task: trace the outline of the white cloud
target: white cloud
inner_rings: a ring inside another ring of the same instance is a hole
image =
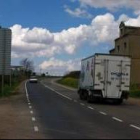
[[[112,14],[108,13],[107,14],[101,15],[96,16],[92,21],[90,25],[79,25],[79,27],[71,28],[54,33],[49,31],[48,29],[38,28],[36,27],[32,29],[28,28],[24,28],[20,25],[15,25],[11,27],[13,36],[12,39],[12,56],[13,58],[24,57],[52,57],[56,55],[57,54],[68,54],[70,55],[76,53],[77,48],[81,48],[83,44],[87,44],[87,50],[89,46],[94,47],[96,47],[100,45],[100,44],[109,43],[113,44],[115,38],[119,36],[119,25],[122,20],[126,21],[126,25],[140,26],[140,15],[136,18],[131,18],[124,14],[120,16],[118,20],[115,20],[114,16]]]
[[[128,18],[130,19],[125,22],[126,25],[135,26],[140,26],[140,15],[136,18]]]
[[[140,9],[139,11],[140,4],[140,0],[78,0],[80,3],[82,8],[83,7],[87,7],[87,6],[95,8],[105,8],[111,11],[115,11],[120,9],[122,8],[126,8],[134,10],[136,14],[139,13]]]
[[[76,10],[72,10],[67,6],[65,6],[65,11],[70,14],[70,15],[74,17],[87,18],[92,18],[93,16],[84,9],[78,8],[74,9]]]
[[[53,57],[51,58],[47,61],[45,61],[39,65],[39,68],[43,70],[44,71],[48,71],[50,73],[59,73],[59,75],[63,75],[65,72],[70,71],[76,70],[80,70],[80,59],[71,60],[65,61],[60,60]]]
[[[79,68],[80,64],[79,65],[80,60],[71,60],[67,61],[59,60],[54,58],[56,54],[60,54],[61,55],[66,54],[71,55],[75,53],[76,53],[77,49],[82,49],[83,44],[86,44],[88,50],[90,48],[88,47],[97,48],[95,49],[96,51],[98,46],[101,49],[100,45],[105,47],[104,48],[108,48],[106,44],[114,44],[114,39],[118,37],[119,35],[119,25],[121,21],[126,21],[125,23],[126,25],[135,26],[140,26],[140,15],[136,18],[131,18],[126,15],[121,15],[116,21],[115,18],[112,14],[108,13],[106,14],[97,16],[92,20],[90,25],[79,25],[79,27],[71,28],[70,28],[66,30],[62,30],[61,32],[54,32],[56,33],[51,32],[47,29],[38,28],[36,27],[32,29],[28,28],[24,28],[20,25],[15,25],[11,27],[12,31],[12,58],[16,58],[29,57],[27,58],[44,57],[48,58],[52,57],[48,61],[44,61],[39,67],[45,70],[49,68],[51,72],[52,69],[56,71],[59,69],[60,73],[64,73],[66,71],[74,70]]]

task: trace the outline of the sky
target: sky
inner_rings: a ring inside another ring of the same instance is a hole
[[[109,53],[110,49],[114,48],[114,39],[119,38],[119,26],[121,21],[125,22],[126,25],[135,26],[140,26],[140,0],[0,0],[0,25],[3,27],[12,29],[12,65],[19,65],[21,60],[25,58],[28,58],[34,62],[35,70],[37,72],[48,72],[52,75],[62,75],[70,71],[76,70],[80,70],[80,65],[81,59],[95,54],[96,53]]]

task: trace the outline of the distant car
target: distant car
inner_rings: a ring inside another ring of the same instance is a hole
[[[32,76],[29,80],[30,83],[38,83],[38,79],[34,76]]]

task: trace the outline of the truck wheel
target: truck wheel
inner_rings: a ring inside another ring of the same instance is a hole
[[[123,99],[118,99],[117,103],[120,104],[124,103],[123,102]]]
[[[123,103],[123,99],[116,99],[118,100],[114,100],[114,103],[118,105],[122,104]]]
[[[79,90],[79,93],[78,91],[80,99],[83,100],[84,100],[84,91],[83,90]]]

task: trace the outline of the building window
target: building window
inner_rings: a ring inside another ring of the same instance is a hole
[[[124,45],[124,49],[125,51],[127,47],[127,43],[125,41]]]
[[[118,53],[120,50],[120,46],[117,46]]]
[[[123,35],[123,29],[119,30],[121,31],[120,35]]]

